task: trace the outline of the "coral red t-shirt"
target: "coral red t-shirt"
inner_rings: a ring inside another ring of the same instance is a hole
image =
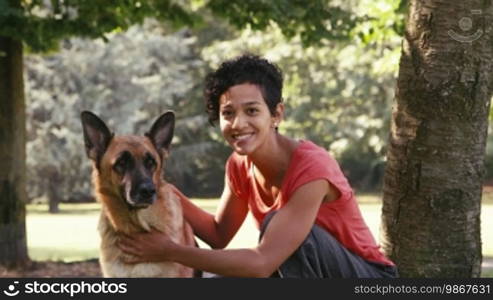
[[[258,190],[257,183],[253,174],[252,163],[247,157],[233,153],[228,160],[226,166],[226,177],[227,183],[238,199],[248,202],[248,206],[259,229],[264,218],[269,212],[280,209],[285,205],[297,188],[311,181],[322,179],[326,180],[339,190],[340,195],[338,199],[321,204],[315,223],[329,232],[343,245],[349,250],[368,261],[376,262],[388,265],[395,265],[382,254],[363,218],[356,201],[353,191],[335,159],[332,158],[326,150],[309,141],[301,141],[293,153],[278,196],[271,206],[267,206],[262,200]]]

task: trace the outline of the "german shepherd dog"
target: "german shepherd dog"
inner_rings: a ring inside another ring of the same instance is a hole
[[[131,135],[114,135],[100,118],[91,112],[83,111],[81,117],[86,152],[93,164],[92,179],[96,198],[103,205],[98,227],[101,238],[100,253],[100,264],[104,277],[193,277],[194,270],[178,263],[170,262],[127,264],[122,261],[125,255],[117,246],[119,233],[129,234],[149,231],[154,228],[164,233],[174,242],[189,245],[196,245],[191,227],[184,219],[180,200],[168,183],[162,179],[162,170],[169,151],[174,129],[174,114],[170,110],[159,117],[145,136]]]

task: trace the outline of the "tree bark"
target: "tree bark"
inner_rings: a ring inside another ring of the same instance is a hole
[[[391,130],[384,181],[381,237],[384,250],[397,265],[402,277],[479,277],[481,270],[480,212],[485,151],[491,95],[490,80],[492,69],[493,48],[491,27],[493,7],[490,1],[412,0],[410,4],[394,102]]]
[[[25,150],[26,138],[25,111],[23,77],[23,48],[21,42],[5,37],[0,37],[0,264],[11,267],[26,264],[28,260],[25,223],[25,204],[27,199],[26,188],[26,155]]]

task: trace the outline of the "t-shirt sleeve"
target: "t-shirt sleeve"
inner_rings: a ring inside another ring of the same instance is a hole
[[[290,181],[290,195],[299,187],[309,182],[321,179],[325,179],[335,187],[340,193],[339,199],[344,198],[347,194],[352,192],[348,182],[336,160],[330,156],[331,155],[322,149],[317,151],[309,151],[302,154],[297,164],[296,169]]]

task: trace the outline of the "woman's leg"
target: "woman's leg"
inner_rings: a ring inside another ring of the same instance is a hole
[[[369,262],[348,250],[341,244],[330,234],[318,225],[314,225],[307,237],[299,248],[279,267],[277,276],[287,278],[382,278],[388,278],[397,277],[397,272],[396,268]],[[267,216],[262,224],[260,238],[267,227],[269,222],[275,213],[274,211]]]

